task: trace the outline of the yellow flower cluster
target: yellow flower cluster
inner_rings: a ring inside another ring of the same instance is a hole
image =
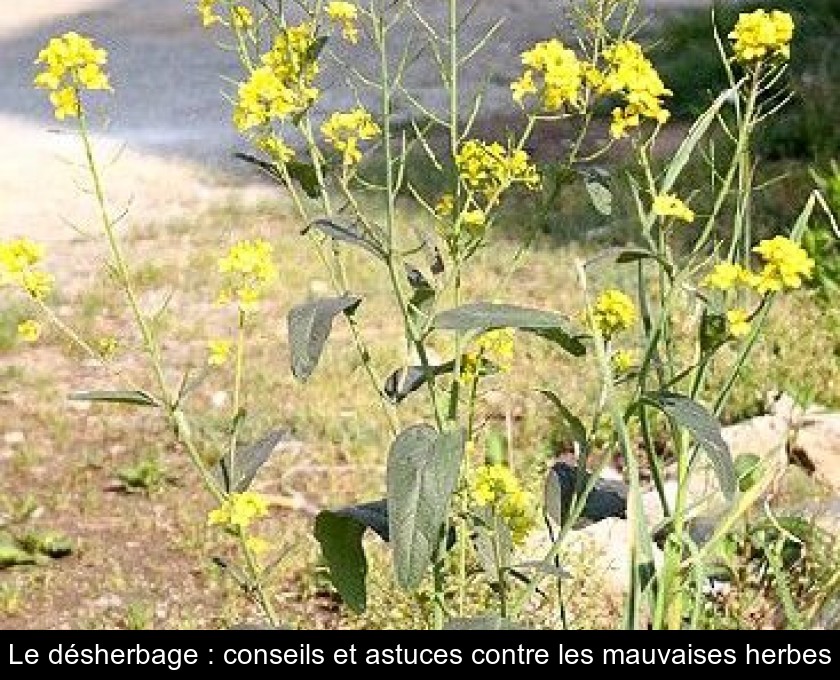
[[[787,237],[777,236],[771,239],[762,241],[753,250],[764,260],[764,267],[758,275],[757,290],[762,293],[779,291],[799,288],[802,284],[803,280],[811,277],[815,264],[804,249]]]
[[[501,193],[515,183],[520,183],[534,189],[539,183],[539,175],[535,166],[531,162],[526,151],[519,149],[507,149],[497,142],[489,143],[477,140],[468,140],[461,147],[456,156],[455,161],[460,178],[471,190],[481,193],[489,200],[496,200]]]
[[[704,285],[710,288],[726,291],[738,286],[752,288],[762,294],[800,288],[804,279],[809,279],[812,274],[815,264],[804,249],[787,237],[778,236],[761,241],[753,250],[762,258],[763,267],[757,274],[739,264],[727,262],[718,263],[704,280]]]
[[[251,28],[254,24],[254,18],[250,9],[243,5],[236,5],[231,8],[231,12],[233,23],[236,28],[245,30]]]
[[[333,1],[328,4],[326,11],[328,17],[333,21],[341,24],[343,37],[349,42],[355,45],[358,41],[359,33],[356,23],[358,19],[358,9],[352,2],[338,1]]]
[[[743,63],[749,63],[763,59],[768,56],[787,60],[790,56],[790,44],[792,40],[795,28],[793,19],[789,13],[774,10],[770,12],[760,9],[750,13],[742,13],[729,37],[733,42],[733,48],[735,55],[735,59]]]
[[[19,323],[17,329],[19,338],[25,342],[34,343],[40,338],[42,331],[41,324],[34,320],[30,319]]]
[[[317,59],[315,55],[317,40],[314,24],[305,23],[282,30],[276,37],[272,49],[261,57],[261,65],[252,71],[248,80],[239,85],[237,99],[234,108],[233,121],[238,130],[242,132],[267,124],[274,120],[282,120],[305,111],[318,97],[319,91],[314,85],[314,80],[318,73]]]
[[[43,247],[25,238],[0,242],[0,287],[10,286],[20,288],[33,298],[42,301],[52,290],[53,278],[38,267],[44,255]]]
[[[695,217],[695,213],[679,198],[672,194],[660,194],[654,198],[653,205],[653,211],[655,215],[663,218],[672,217],[690,223],[694,221]]]
[[[749,315],[744,309],[738,308],[727,311],[726,316],[729,333],[733,338],[742,338],[746,336],[750,333],[752,326]]]
[[[579,106],[584,77],[584,68],[574,52],[557,39],[537,43],[531,50],[524,52],[521,56],[522,63],[526,68],[521,77],[511,84],[514,100],[522,106],[526,97],[534,95],[539,98],[541,111],[554,112],[560,111],[566,105],[573,107]]]
[[[591,76],[600,93],[619,95],[625,100],[625,105],[614,109],[612,114],[611,135],[617,139],[625,136],[628,130],[639,126],[644,118],[664,123],[669,119],[669,113],[663,106],[662,97],[670,96],[673,92],[665,87],[656,69],[644,54],[641,46],[637,42],[626,40],[606,48],[603,55],[606,66],[602,73]]]
[[[500,519],[504,522],[510,532],[513,543],[518,545],[523,543],[534,524],[534,500],[532,494],[525,490],[515,475],[505,464],[482,465],[477,469],[470,486],[470,495],[475,505],[481,508],[489,508]]]
[[[79,94],[80,90],[111,90],[108,77],[102,68],[107,62],[107,51],[96,47],[92,40],[71,31],[61,36],[52,38],[40,52],[35,63],[43,66],[44,70],[35,76],[34,85],[39,88],[50,90],[50,100],[54,108],[55,117],[60,120],[70,117],[78,117],[81,112]]]
[[[473,348],[465,354],[462,360],[461,376],[465,383],[470,383],[475,379],[485,361],[490,362],[501,372],[506,372],[511,369],[514,355],[515,343],[515,333],[513,329],[505,328],[485,332],[478,337]]]
[[[268,516],[268,503],[265,497],[255,492],[247,491],[240,493],[233,493],[228,496],[219,508],[212,510],[208,515],[208,524],[212,526],[221,526],[231,530],[242,530],[252,524],[254,520]]]
[[[635,305],[629,296],[617,289],[608,289],[599,295],[592,310],[591,321],[605,339],[609,340],[615,335],[630,328],[635,321],[637,315]]]
[[[381,131],[369,112],[360,107],[348,112],[335,112],[325,121],[321,128],[322,133],[327,141],[337,150],[343,154],[343,162],[345,166],[351,166],[357,164],[362,158],[362,154],[359,148],[359,141],[365,141],[373,139],[379,135]]]
[[[222,305],[234,300],[243,313],[256,310],[267,289],[278,278],[278,271],[273,259],[273,248],[269,243],[261,239],[245,240],[234,244],[226,255],[219,260],[218,266],[224,280],[218,301]]]

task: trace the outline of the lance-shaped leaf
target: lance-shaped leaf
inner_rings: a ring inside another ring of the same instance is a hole
[[[737,478],[730,450],[722,436],[720,423],[705,407],[684,395],[665,391],[646,393],[642,399],[643,403],[657,408],[672,418],[676,423],[690,432],[698,444],[708,455],[722,491],[727,498],[731,498],[735,493],[737,485]]]
[[[463,432],[459,430],[442,433],[427,425],[416,425],[402,432],[394,441],[389,452],[387,470],[387,487],[389,534],[393,548],[397,582],[404,590],[418,587],[441,541],[442,530],[449,510],[450,500],[457,484],[464,445]]]
[[[304,381],[310,377],[319,362],[325,344],[331,331],[334,318],[341,313],[352,314],[361,302],[361,297],[346,295],[340,297],[319,299],[295,307],[288,313],[288,328],[291,353],[292,374],[298,379]]]
[[[612,193],[608,187],[603,183],[593,178],[586,178],[584,184],[585,188],[589,196],[591,202],[596,211],[605,216],[610,216],[612,213]]]
[[[369,236],[364,234],[352,226],[340,224],[330,219],[322,218],[314,221],[303,230],[304,234],[311,229],[315,229],[337,241],[347,243],[363,249],[382,260],[386,260],[387,256],[383,248]]]
[[[568,319],[554,312],[529,308],[506,304],[480,303],[468,304],[439,313],[434,319],[434,327],[441,330],[468,331],[481,331],[499,328],[513,328],[536,334],[558,344],[573,355],[578,356],[585,354],[585,348],[580,339],[580,335],[572,332]]]
[[[386,380],[383,391],[388,398],[395,404],[401,403],[404,399],[427,383],[428,379],[451,373],[454,369],[455,361],[450,361],[443,364],[430,366],[426,370],[421,366],[411,366],[395,370]]]
[[[546,389],[540,389],[539,392],[550,400],[567,426],[573,438],[582,448],[586,448],[588,443],[588,436],[586,427],[580,419],[565,405],[557,394],[550,390]]]
[[[137,390],[101,390],[99,391],[83,391],[71,393],[68,397],[70,400],[95,402],[117,404],[122,404],[146,407],[158,407],[162,405],[156,398],[145,391]]]
[[[321,197],[321,189],[315,168],[312,164],[295,161],[291,161],[285,164],[285,170],[289,178],[297,182],[309,198],[315,199]],[[276,181],[286,184],[286,176],[280,169],[277,163],[269,160],[264,160],[247,153],[238,152],[233,155],[238,159],[253,165],[269,175]]]
[[[259,440],[248,446],[237,449],[233,457],[229,452],[223,457],[219,461],[213,469],[214,476],[226,492],[244,492],[249,488],[259,470],[269,458],[281,441],[290,440],[290,433],[286,430],[277,429],[269,432]]]
[[[384,540],[388,540],[388,528],[387,501],[382,500],[331,511],[327,509],[318,514],[315,525],[315,537],[319,541],[324,559],[328,567],[330,579],[344,602],[355,612],[362,613],[366,608],[366,579],[368,567],[362,541],[366,529],[371,529]]]

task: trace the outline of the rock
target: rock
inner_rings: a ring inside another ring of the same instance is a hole
[[[105,594],[93,601],[93,605],[100,609],[114,609],[122,607],[123,601],[121,597],[115,594]]]
[[[624,595],[628,589],[629,563],[629,524],[627,520],[612,517],[591,525],[579,531],[570,532],[568,543],[563,552],[562,566],[575,577],[590,579],[598,579],[611,594]],[[658,568],[662,564],[663,552],[654,545],[654,560]]]
[[[621,480],[608,478],[602,475],[595,483],[586,500],[579,522],[597,522],[611,517],[622,518],[626,517],[627,501],[627,485]],[[565,462],[558,462],[551,468],[546,482],[545,495],[546,512],[558,525],[566,522],[575,489],[578,484],[578,468]],[[582,488],[589,482],[590,474],[583,471],[583,479],[579,484]]]
[[[6,445],[10,447],[18,446],[25,443],[26,439],[25,434],[20,431],[8,431],[3,436],[3,440]]]
[[[804,455],[803,462],[807,470],[812,468],[816,477],[830,487],[836,492],[840,493],[840,413],[806,414],[797,422],[793,440],[792,453],[800,457]]]

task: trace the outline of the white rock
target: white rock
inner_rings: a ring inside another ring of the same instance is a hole
[[[25,434],[20,431],[12,431],[4,433],[3,439],[4,443],[10,447],[23,444],[26,440]]]

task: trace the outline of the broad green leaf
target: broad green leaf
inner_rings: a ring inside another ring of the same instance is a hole
[[[680,426],[686,428],[709,457],[722,491],[728,499],[735,494],[737,486],[737,478],[730,450],[722,436],[720,423],[713,414],[700,404],[684,395],[668,392],[651,392],[643,395],[643,402],[661,410],[673,419]]]
[[[330,579],[345,603],[355,612],[362,613],[366,608],[366,579],[368,567],[362,541],[365,530],[370,528],[387,541],[388,535],[387,502],[383,500],[333,511],[327,510],[318,514],[315,525],[315,536],[319,543],[329,571]]]
[[[507,619],[494,614],[487,614],[485,615],[468,618],[459,618],[451,619],[444,625],[444,630],[520,630],[524,629]]]
[[[477,525],[472,538],[478,560],[489,581],[494,584],[499,582],[499,572],[505,573],[510,569],[513,550],[513,544],[510,530],[502,518],[488,508],[484,508],[476,517]]]
[[[68,398],[75,401],[84,401],[130,405],[146,407],[159,407],[161,404],[151,395],[146,392],[139,390],[103,390],[101,391],[84,391],[71,393]]]
[[[393,548],[397,582],[403,589],[413,589],[418,587],[441,541],[441,535],[449,510],[450,500],[458,481],[464,444],[462,431],[458,430],[440,434],[429,425],[416,425],[398,434],[389,451],[387,470],[387,486],[389,533]]]
[[[586,179],[584,185],[589,196],[591,202],[596,211],[605,216],[610,216],[612,213],[612,193],[608,187],[603,183],[593,179]]]
[[[229,453],[222,457],[213,469],[214,475],[226,492],[244,492],[249,488],[258,471],[269,458],[281,441],[289,439],[291,434],[286,430],[278,429],[269,432],[260,439],[252,444],[238,449],[233,457]]]
[[[320,299],[294,307],[288,314],[288,327],[291,355],[292,374],[298,379],[304,381],[310,377],[319,362],[325,344],[331,331],[334,318],[341,313],[352,314],[361,302],[361,297],[346,295],[341,297]]]
[[[372,254],[376,257],[382,260],[386,260],[386,255],[381,246],[368,236],[360,232],[354,227],[340,224],[330,219],[322,218],[314,221],[303,230],[304,235],[311,229],[315,229],[336,241],[343,242],[360,248]]]
[[[568,319],[554,312],[528,308],[513,305],[485,303],[468,304],[439,313],[435,318],[433,326],[439,330],[470,331],[481,331],[499,328],[513,328],[537,334],[560,345],[574,355],[579,356],[585,354],[585,348],[580,341],[579,336],[571,331]]]

